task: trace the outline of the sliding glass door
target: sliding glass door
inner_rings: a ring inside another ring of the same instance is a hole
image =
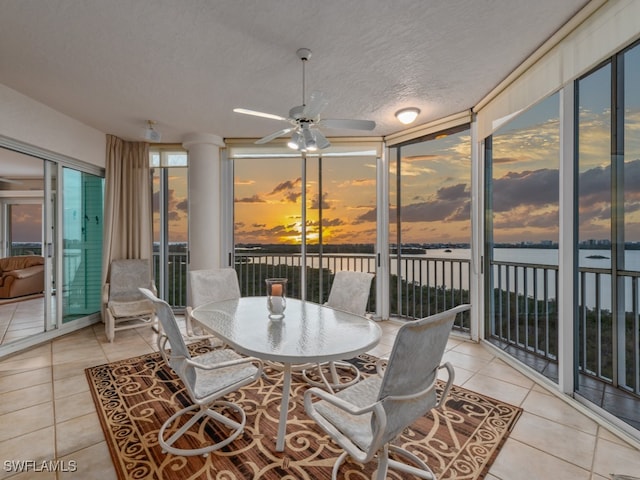
[[[100,177],[68,168],[63,168],[63,209],[62,232],[63,271],[62,298],[63,303],[62,318],[63,323],[101,311],[101,284],[103,221],[103,202],[104,180]]]
[[[28,288],[22,286],[18,292],[9,292],[0,301],[0,355],[17,351],[39,343],[43,337],[52,338],[60,328],[68,332],[97,320],[101,307],[101,280],[104,182],[102,169],[85,163],[0,136],[0,259],[8,259],[17,264],[36,263],[22,274],[29,275]]]
[[[20,265],[21,277],[13,282],[4,281],[0,296],[0,345],[6,345],[44,332],[50,315],[46,315],[44,294],[46,287],[42,257],[43,247],[43,211],[45,186],[43,160],[13,152],[6,152],[0,148],[0,232],[3,240],[0,249],[0,256],[5,267],[12,269]]]

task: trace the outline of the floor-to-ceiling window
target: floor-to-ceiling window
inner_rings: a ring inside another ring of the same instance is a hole
[[[172,306],[178,310],[186,306],[187,284],[186,280],[188,260],[188,167],[187,152],[180,148],[173,148],[168,146],[152,148],[150,152],[150,165],[152,169],[153,219],[153,271],[159,296],[164,299]]]
[[[557,300],[559,218],[559,94],[553,94],[505,123],[486,142],[487,188],[486,243],[486,304],[488,308],[485,338],[554,381],[558,380],[557,361],[558,351]]]
[[[263,150],[234,148],[229,155],[233,162],[234,180],[234,225],[235,263],[243,294],[259,295],[264,293],[264,279],[268,277],[286,277],[289,281],[289,295],[318,302],[326,302],[334,273],[343,269],[376,273],[377,265],[375,251],[377,219],[376,198],[376,178],[378,149],[370,146],[340,145],[304,157],[285,148],[267,147]],[[367,310],[375,311],[375,289],[373,285]],[[305,287],[303,292],[301,285],[303,278]]]
[[[576,321],[577,343],[577,394],[636,428],[640,427],[637,412],[640,405],[640,290],[638,282],[640,275],[640,193],[640,136],[640,45],[636,45],[614,56],[607,62],[576,81],[576,150],[578,182],[577,210],[579,281],[579,309]]]
[[[234,178],[234,242],[235,246],[234,259],[243,295],[262,295],[265,291],[265,279],[271,277],[288,278],[287,295],[301,299],[301,274],[302,210],[302,175],[301,160],[299,156],[286,156],[282,155],[268,158],[254,157],[235,158],[233,162]]]
[[[341,270],[376,272],[375,246],[377,221],[376,198],[376,156],[369,151],[358,154],[323,154],[307,159],[308,172],[313,172],[308,178],[307,216],[312,215],[306,220],[311,230],[307,236],[308,250],[315,266],[322,266],[323,278],[330,276]],[[325,281],[320,284],[322,288],[318,293],[318,301],[322,303],[328,299],[330,282]],[[375,291],[373,283],[367,310],[375,311]],[[318,268],[318,275],[322,274]]]
[[[469,291],[471,224],[470,208],[471,198],[471,146],[469,126],[465,124],[450,130],[438,132],[413,141],[394,146],[391,150],[390,161],[390,189],[389,240],[391,249],[390,276],[390,315],[408,318],[420,318],[469,301]],[[469,320],[466,315],[457,320],[456,327],[469,328]]]

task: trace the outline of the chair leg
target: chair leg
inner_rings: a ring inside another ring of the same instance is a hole
[[[107,338],[109,342],[113,342],[115,334],[115,320],[109,309],[107,307],[106,312],[105,333]]]
[[[388,447],[386,444],[383,449],[378,453],[378,466],[375,479],[378,480],[385,480],[387,475],[389,461],[388,452]]]
[[[358,382],[360,378],[360,372],[355,366],[347,362],[329,362],[326,364],[316,364],[316,368],[321,381],[317,381],[310,378],[305,370],[302,371],[302,375],[306,382],[312,386],[322,388],[326,388],[330,393],[334,393],[334,390],[339,390],[352,385]],[[353,379],[343,382],[340,381],[340,377],[337,371],[337,367],[348,370],[352,373]],[[330,378],[329,380],[322,369],[323,365],[327,366],[329,370]]]
[[[207,456],[209,452],[222,448],[230,443],[234,440],[243,432],[246,421],[246,414],[240,407],[233,403],[225,401],[218,401],[209,407],[194,405],[185,408],[177,412],[164,422],[158,434],[158,439],[159,443],[162,448],[163,453],[169,452],[175,455],[188,456],[202,455]],[[174,447],[173,444],[195,424],[206,416],[213,420],[223,424],[232,429],[232,433],[228,437],[221,441],[211,445],[196,449],[183,449]],[[164,439],[166,429],[181,416],[196,409],[200,409],[190,419],[166,440]],[[240,421],[238,422],[219,413],[210,408],[217,405],[229,408],[237,412],[240,417]]]
[[[388,460],[388,467],[392,469],[397,470],[428,480],[435,480],[435,475],[431,469],[418,457],[405,449],[393,445],[389,445],[389,449],[396,454],[406,458],[419,467],[419,468],[391,459]]]
[[[332,480],[337,480],[337,476],[339,468],[347,457],[347,453],[345,450],[338,458],[334,464],[332,471]]]

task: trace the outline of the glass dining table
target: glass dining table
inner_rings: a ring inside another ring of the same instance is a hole
[[[197,323],[240,353],[283,365],[284,377],[276,446],[277,451],[284,451],[287,417],[290,395],[292,366],[297,364],[318,363],[348,359],[372,349],[381,339],[381,329],[375,322],[364,317],[315,303],[291,298],[286,298],[286,309],[282,319],[270,319],[266,297],[243,297],[238,299],[207,303],[194,309],[191,316]]]

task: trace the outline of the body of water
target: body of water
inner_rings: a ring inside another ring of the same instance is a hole
[[[594,249],[581,249],[578,253],[579,267],[583,269],[595,269],[580,276],[578,282],[584,281],[584,303],[590,308],[594,308],[598,303],[601,309],[610,310],[612,305],[611,292],[611,276],[604,272],[597,274],[597,269],[610,270],[612,256],[610,250]],[[499,262],[557,267],[559,255],[557,249],[525,248],[495,248],[494,253],[494,261]],[[549,271],[545,276],[544,269],[540,268],[535,273],[532,268],[528,270],[528,296],[533,297],[533,283],[537,281],[537,297],[542,300],[546,283],[549,298],[555,298],[556,282],[556,273]],[[419,256],[429,259],[470,259],[470,249],[434,250]],[[640,271],[640,250],[626,250],[624,260],[625,270],[632,271]],[[632,312],[633,290],[633,284],[630,277],[626,277],[624,283],[626,310]],[[520,268],[517,279],[518,285],[518,293],[524,293],[524,275]],[[512,273],[508,286],[510,290],[515,291],[516,278]],[[507,288],[505,276],[503,272],[501,288]],[[468,288],[468,278],[462,278],[463,288]],[[498,281],[494,275],[494,283]]]
[[[399,265],[395,254],[390,259],[390,274],[399,274],[405,281],[418,285],[441,286],[448,288],[469,290],[470,262],[471,253],[469,249],[457,249],[429,249],[423,254],[411,254],[403,255]],[[515,264],[535,265],[540,268],[530,267],[526,269],[518,268],[517,276],[512,268],[508,280],[503,267],[501,279],[498,281],[498,266],[494,267],[494,286],[523,294],[543,300],[546,293],[547,298],[554,299],[556,295],[558,249],[524,248],[495,248],[494,253],[494,261]],[[605,272],[600,273],[588,272],[579,281],[584,280],[585,303],[590,309],[598,305],[602,309],[611,310],[611,277]],[[345,270],[367,271],[376,272],[376,255],[356,253],[336,254],[323,255],[322,267],[334,272]],[[588,250],[584,249],[579,251],[579,266],[583,268],[608,270],[611,266],[611,252],[607,250]],[[252,262],[263,263],[286,263],[292,265],[299,265],[299,257],[274,255],[265,257],[259,256],[252,258]],[[626,270],[640,271],[640,250],[631,250],[626,252],[625,264]],[[627,277],[625,283],[626,307],[629,312],[632,307],[632,280]],[[308,255],[307,266],[319,269],[320,263],[317,256]],[[545,270],[544,266],[556,267]]]
[[[399,270],[396,256],[391,256],[390,269],[392,274],[399,273],[404,280],[422,285],[435,285],[458,289],[469,289],[469,269],[467,265],[471,257],[470,249],[457,249],[429,249],[423,254],[403,255]],[[500,285],[497,284],[497,267],[495,267],[494,283],[502,288],[515,291],[517,282],[518,293],[523,294],[527,283],[527,296],[534,297],[533,284],[537,283],[535,295],[539,300],[543,300],[545,293],[551,299],[555,298],[557,271],[551,270],[528,268],[526,283],[524,276],[524,269],[518,269],[517,279],[512,270],[508,286],[504,270]],[[527,248],[495,248],[494,253],[494,261],[516,264],[557,267],[559,255],[557,249]],[[598,303],[601,309],[611,310],[611,276],[604,273],[598,275],[590,272],[578,279],[586,284],[584,302],[590,308],[594,308]],[[611,254],[610,250],[590,249],[580,249],[578,255],[579,267],[589,269],[602,269],[607,270],[611,268]],[[338,270],[361,269],[362,260],[350,259],[346,261],[340,261],[332,265],[330,260],[323,265],[333,271]],[[640,250],[627,250],[625,254],[625,270],[640,271]],[[625,281],[626,311],[632,311],[632,282],[628,277]],[[375,262],[372,254],[371,271],[375,270]]]

